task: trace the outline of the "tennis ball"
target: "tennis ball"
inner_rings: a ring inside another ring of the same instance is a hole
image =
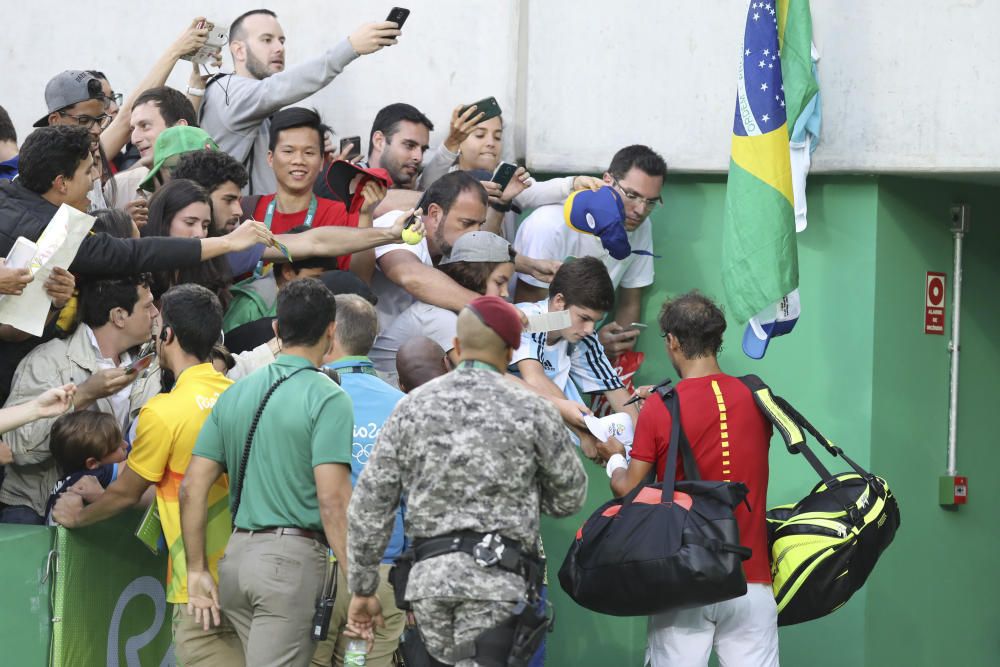
[[[418,244],[423,238],[423,234],[409,228],[404,228],[401,235],[403,241],[410,245]]]

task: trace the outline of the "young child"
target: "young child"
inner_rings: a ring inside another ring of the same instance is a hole
[[[46,525],[55,525],[51,517],[52,509],[58,497],[86,477],[94,477],[89,481],[99,483],[101,491],[117,477],[119,463],[125,460],[126,452],[121,430],[112,414],[86,410],[64,415],[55,421],[51,429],[50,450],[64,477],[56,483],[46,507]],[[92,484],[88,490],[86,481],[80,490],[87,489],[84,498],[92,503],[96,485]]]

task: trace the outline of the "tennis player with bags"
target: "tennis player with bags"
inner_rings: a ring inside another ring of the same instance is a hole
[[[578,533],[558,576],[563,587],[580,605],[606,613],[649,615],[648,643],[652,667],[707,666],[713,645],[723,666],[769,667],[778,665],[777,609],[772,592],[765,513],[771,424],[758,409],[753,395],[740,379],[723,373],[716,362],[726,325],[722,311],[707,297],[693,291],[664,304],[659,320],[669,358],[682,379],[673,391],[662,391],[646,399],[636,428],[630,463],[625,462],[623,445],[613,439],[599,445],[617,498],[595,512]],[[683,463],[684,440],[689,441],[693,462]],[[662,484],[646,484],[653,472]]]

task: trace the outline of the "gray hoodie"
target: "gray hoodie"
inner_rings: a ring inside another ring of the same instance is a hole
[[[233,74],[222,75],[208,85],[202,105],[200,121],[201,127],[216,140],[221,150],[231,155],[248,167],[250,182],[244,190],[244,194],[269,194],[276,191],[277,185],[273,172],[267,163],[270,116],[284,107],[298,102],[326,86],[352,61],[359,56],[346,38],[320,57],[260,80]]]

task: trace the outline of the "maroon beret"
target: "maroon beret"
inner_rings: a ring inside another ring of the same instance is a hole
[[[521,335],[523,328],[519,312],[512,304],[497,296],[481,296],[471,301],[467,307],[488,327],[498,334],[508,347],[516,349],[520,346]]]

